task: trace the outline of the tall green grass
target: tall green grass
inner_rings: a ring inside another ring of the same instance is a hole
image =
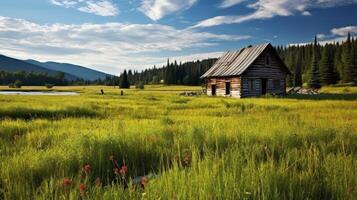
[[[276,98],[238,99],[199,97],[178,97],[179,88],[175,88],[173,92],[168,92],[170,87],[152,89],[148,91],[129,90],[121,97],[117,89],[105,88],[106,96],[99,95],[98,87],[80,88],[81,95],[74,97],[46,97],[0,96],[0,103],[5,102],[0,110],[0,199],[80,199],[79,185],[84,182],[87,186],[83,199],[354,199],[357,195],[357,103],[352,100],[316,100]],[[120,166],[125,163],[128,168],[126,176],[127,188],[123,185],[114,172],[115,165],[109,160],[112,155]],[[143,189],[129,181],[141,176],[147,176],[149,180],[147,187]],[[89,163],[92,169],[87,175],[83,174],[82,167]],[[64,177],[73,181],[70,186],[63,186]],[[96,186],[96,178],[100,178],[101,186]]]

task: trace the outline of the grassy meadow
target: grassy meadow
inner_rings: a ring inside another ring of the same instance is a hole
[[[38,200],[65,199],[203,199],[355,199],[357,195],[357,88],[322,88],[323,94],[315,96],[290,96],[283,98],[266,97],[262,98],[236,99],[204,96],[192,97],[178,96],[183,91],[201,90],[199,87],[169,86],[148,86],[145,90],[127,89],[124,96],[120,96],[120,90],[112,87],[86,86],[75,87],[55,87],[54,90],[79,92],[80,96],[12,96],[0,95],[0,199],[34,199]],[[25,90],[43,90],[43,87],[24,87]],[[100,95],[100,88],[104,89],[105,95]]]

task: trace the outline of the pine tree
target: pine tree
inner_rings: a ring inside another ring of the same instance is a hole
[[[351,52],[352,56],[351,56],[352,58],[352,66],[351,68],[352,80],[354,84],[357,84],[357,40],[353,40],[352,47],[352,54]]]
[[[301,57],[299,53],[298,57],[296,65],[295,63],[294,78],[294,84],[293,82],[294,87],[301,87],[302,85],[302,76]]]
[[[129,82],[134,82],[133,77],[133,75],[132,70],[128,70],[128,74],[127,72]]]
[[[168,58],[167,64],[165,68],[164,77],[164,83],[167,85],[175,84],[174,79],[174,65],[172,62],[171,65],[169,60]]]
[[[318,65],[318,57],[317,59],[318,53],[318,48],[317,37],[315,36],[314,48],[312,60],[311,64],[310,77],[309,84],[307,85],[312,88],[317,89],[321,88],[320,79],[320,77]]]
[[[324,48],[323,51],[320,67],[321,71],[321,81],[323,85],[328,85],[335,84],[336,82],[336,75],[334,67],[334,63],[331,46],[327,44]]]
[[[125,89],[126,89],[130,88],[130,84],[128,78],[127,72],[125,69],[124,72],[121,77],[120,84],[120,88]]]
[[[341,57],[342,52],[342,48],[340,44],[338,42],[336,45],[335,43],[334,60],[334,66],[336,70],[335,74],[336,78],[336,82],[340,80],[341,78],[342,73],[343,75],[343,65]]]
[[[348,37],[346,43],[344,44],[344,48],[342,54],[343,71],[342,72],[342,82],[344,83],[348,83],[353,81],[353,60],[352,56],[353,56],[351,39],[350,34],[351,33],[348,33]]]

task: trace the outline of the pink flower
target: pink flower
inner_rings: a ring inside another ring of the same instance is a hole
[[[123,165],[120,170],[121,177],[122,175],[124,177],[126,175],[127,171],[127,166],[125,165]]]
[[[83,172],[87,174],[91,172],[92,169],[90,165],[88,164],[86,164],[82,169]]]
[[[73,183],[72,182],[70,179],[66,178],[64,178],[63,183],[64,186],[69,186]]]

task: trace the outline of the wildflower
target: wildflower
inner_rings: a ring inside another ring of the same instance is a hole
[[[22,137],[18,134],[17,134],[13,136],[13,140],[15,141],[21,138]]]
[[[108,157],[110,158],[109,159],[110,161],[114,161],[114,156],[112,155]]]
[[[119,169],[118,168],[114,168],[113,170],[115,175],[119,175],[120,173],[119,174]]]
[[[127,171],[127,166],[125,164],[121,167],[120,172],[121,176],[124,177],[126,175]]]
[[[95,181],[96,188],[97,187],[101,187],[102,183],[100,177],[97,177]]]
[[[183,161],[185,165],[189,165],[191,160],[191,159],[190,155],[186,154],[183,160]]]
[[[66,178],[64,178],[63,182],[63,186],[70,186],[72,182],[70,179]]]
[[[348,189],[348,194],[352,194],[353,190],[353,187],[350,186]]]
[[[147,177],[144,176],[141,180],[141,186],[144,190],[145,189],[149,181]]]
[[[91,167],[88,163],[87,165],[85,165],[82,169],[83,172],[87,174],[90,173],[92,168]]]
[[[82,183],[82,185],[81,183],[79,187],[80,191],[80,195],[83,197],[85,194],[87,186],[86,185]]]

